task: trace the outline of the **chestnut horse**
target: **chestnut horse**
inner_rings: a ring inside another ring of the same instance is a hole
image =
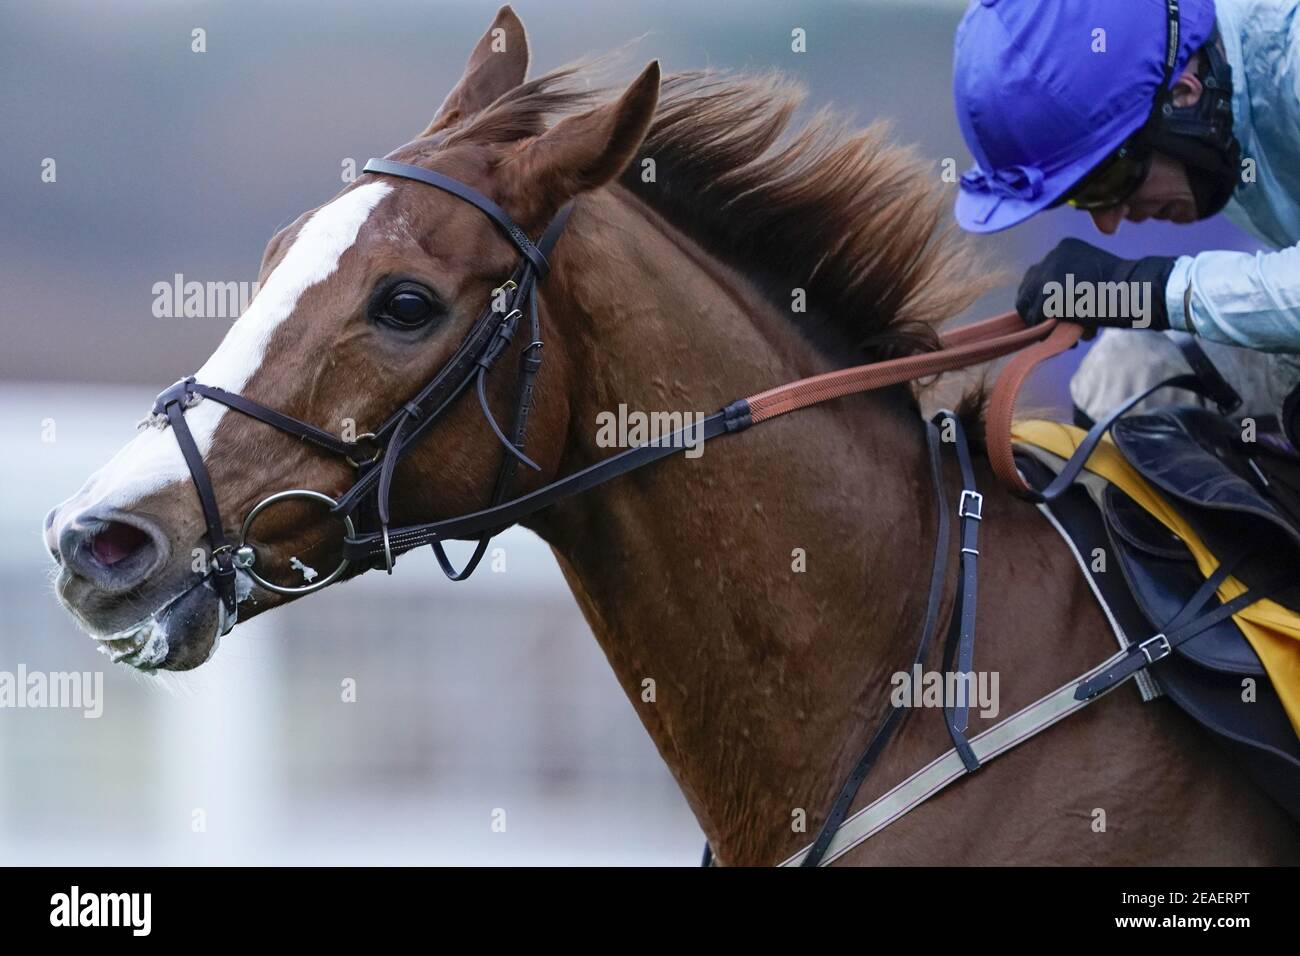
[[[616,98],[591,92],[581,67],[524,81],[529,55],[524,29],[508,6],[500,12],[430,125],[391,158],[451,175],[490,197],[533,237],[571,199],[575,208],[538,291],[546,361],[533,397],[527,452],[542,470],[518,472],[517,495],[607,457],[597,425],[612,410],[709,411],[738,396],[849,364],[936,348],[938,323],[966,307],[981,288],[977,265],[937,230],[946,196],[927,167],[874,128],[854,132],[824,118],[790,129],[800,93],[782,80],[698,74],[661,78],[653,63]],[[549,544],[614,672],[684,793],[722,864],[775,864],[806,846],[871,731],[890,707],[891,674],[907,669],[923,614],[937,520],[917,395],[904,385],[820,405],[570,498],[524,522]],[[279,232],[264,253],[258,295],[197,376],[332,432],[373,428],[441,368],[515,260],[515,250],[477,209],[435,188],[368,174]],[[1208,864],[1300,861],[1297,829],[1192,723],[1163,700],[1145,704],[1126,687],[945,791],[840,860],[860,864]],[[215,590],[192,582],[206,532],[191,478],[170,429],[146,428],[45,522],[62,601],[114,659],[145,670],[195,668],[214,652],[220,621]],[[1034,507],[998,489],[982,459],[976,462],[984,503],[977,668],[1000,675],[1000,713],[1009,714],[1115,653],[1115,639],[1066,546]],[[224,515],[236,522],[270,491],[302,487],[338,497],[353,481],[348,464],[207,399],[186,414]],[[462,398],[397,470],[392,497],[396,521],[428,521],[484,508],[503,453],[470,398]],[[949,747],[943,720],[926,713],[908,716],[854,804],[863,805]],[[281,559],[336,548],[299,509],[284,509],[261,539]],[[238,600],[245,619],[286,601],[242,576]],[[512,375],[491,380],[486,399],[502,417],[514,402]]]

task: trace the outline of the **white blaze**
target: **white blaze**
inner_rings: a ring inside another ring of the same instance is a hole
[[[386,183],[371,183],[354,189],[317,210],[301,228],[291,247],[263,284],[254,299],[196,375],[198,382],[241,393],[261,364],[274,331],[292,314],[303,291],[333,275],[343,254],[355,243],[359,231],[377,205],[392,189]],[[191,479],[176,440],[170,429],[145,428],[93,477],[81,494],[83,506],[127,508],[134,502],[173,481]],[[186,419],[201,453],[206,457],[218,424],[227,407],[205,399],[186,412]]]

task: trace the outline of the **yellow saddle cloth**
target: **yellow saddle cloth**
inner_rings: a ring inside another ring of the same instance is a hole
[[[1264,599],[1238,612],[1234,619],[1260,659],[1296,732],[1300,736],[1300,615],[1271,600]],[[1184,542],[1193,555],[1202,575],[1209,577],[1219,565],[1219,561],[1190,526],[1159,492],[1128,464],[1107,435],[1094,451],[1086,465],[1086,470],[1114,484]],[[1012,431],[1013,439],[1019,443],[1040,448],[1060,458],[1068,458],[1084,438],[1085,431],[1071,425],[1043,420],[1028,420],[1015,423]],[[1230,575],[1218,589],[1217,596],[1221,602],[1228,602],[1246,590],[1246,585]]]

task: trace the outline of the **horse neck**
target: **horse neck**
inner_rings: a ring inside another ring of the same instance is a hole
[[[906,396],[896,393],[843,400],[712,442],[696,460],[678,455],[555,507],[533,526],[554,548],[573,592],[620,681],[723,862],[771,863],[807,843],[809,836],[791,831],[792,814],[802,807],[812,819],[824,813],[864,725],[883,712],[888,675],[905,668],[922,610],[934,522],[921,423]],[[709,255],[624,191],[608,191],[585,199],[563,244],[564,265],[547,281],[545,306],[561,344],[570,408],[564,473],[615,452],[596,446],[597,416],[625,404],[630,410],[710,412],[735,398],[832,367],[750,281]]]

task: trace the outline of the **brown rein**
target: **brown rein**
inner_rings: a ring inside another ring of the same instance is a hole
[[[983,363],[1018,352],[999,375],[991,395],[986,426],[988,456],[996,477],[1017,494],[1030,490],[1014,465],[1011,438],[1011,431],[1018,395],[1027,377],[1042,362],[1075,346],[1084,331],[1079,325],[1052,320],[1027,328],[1018,314],[1012,311],[962,327],[943,336],[941,350],[828,372],[767,390],[746,399],[754,423],[839,397],[870,391]]]

